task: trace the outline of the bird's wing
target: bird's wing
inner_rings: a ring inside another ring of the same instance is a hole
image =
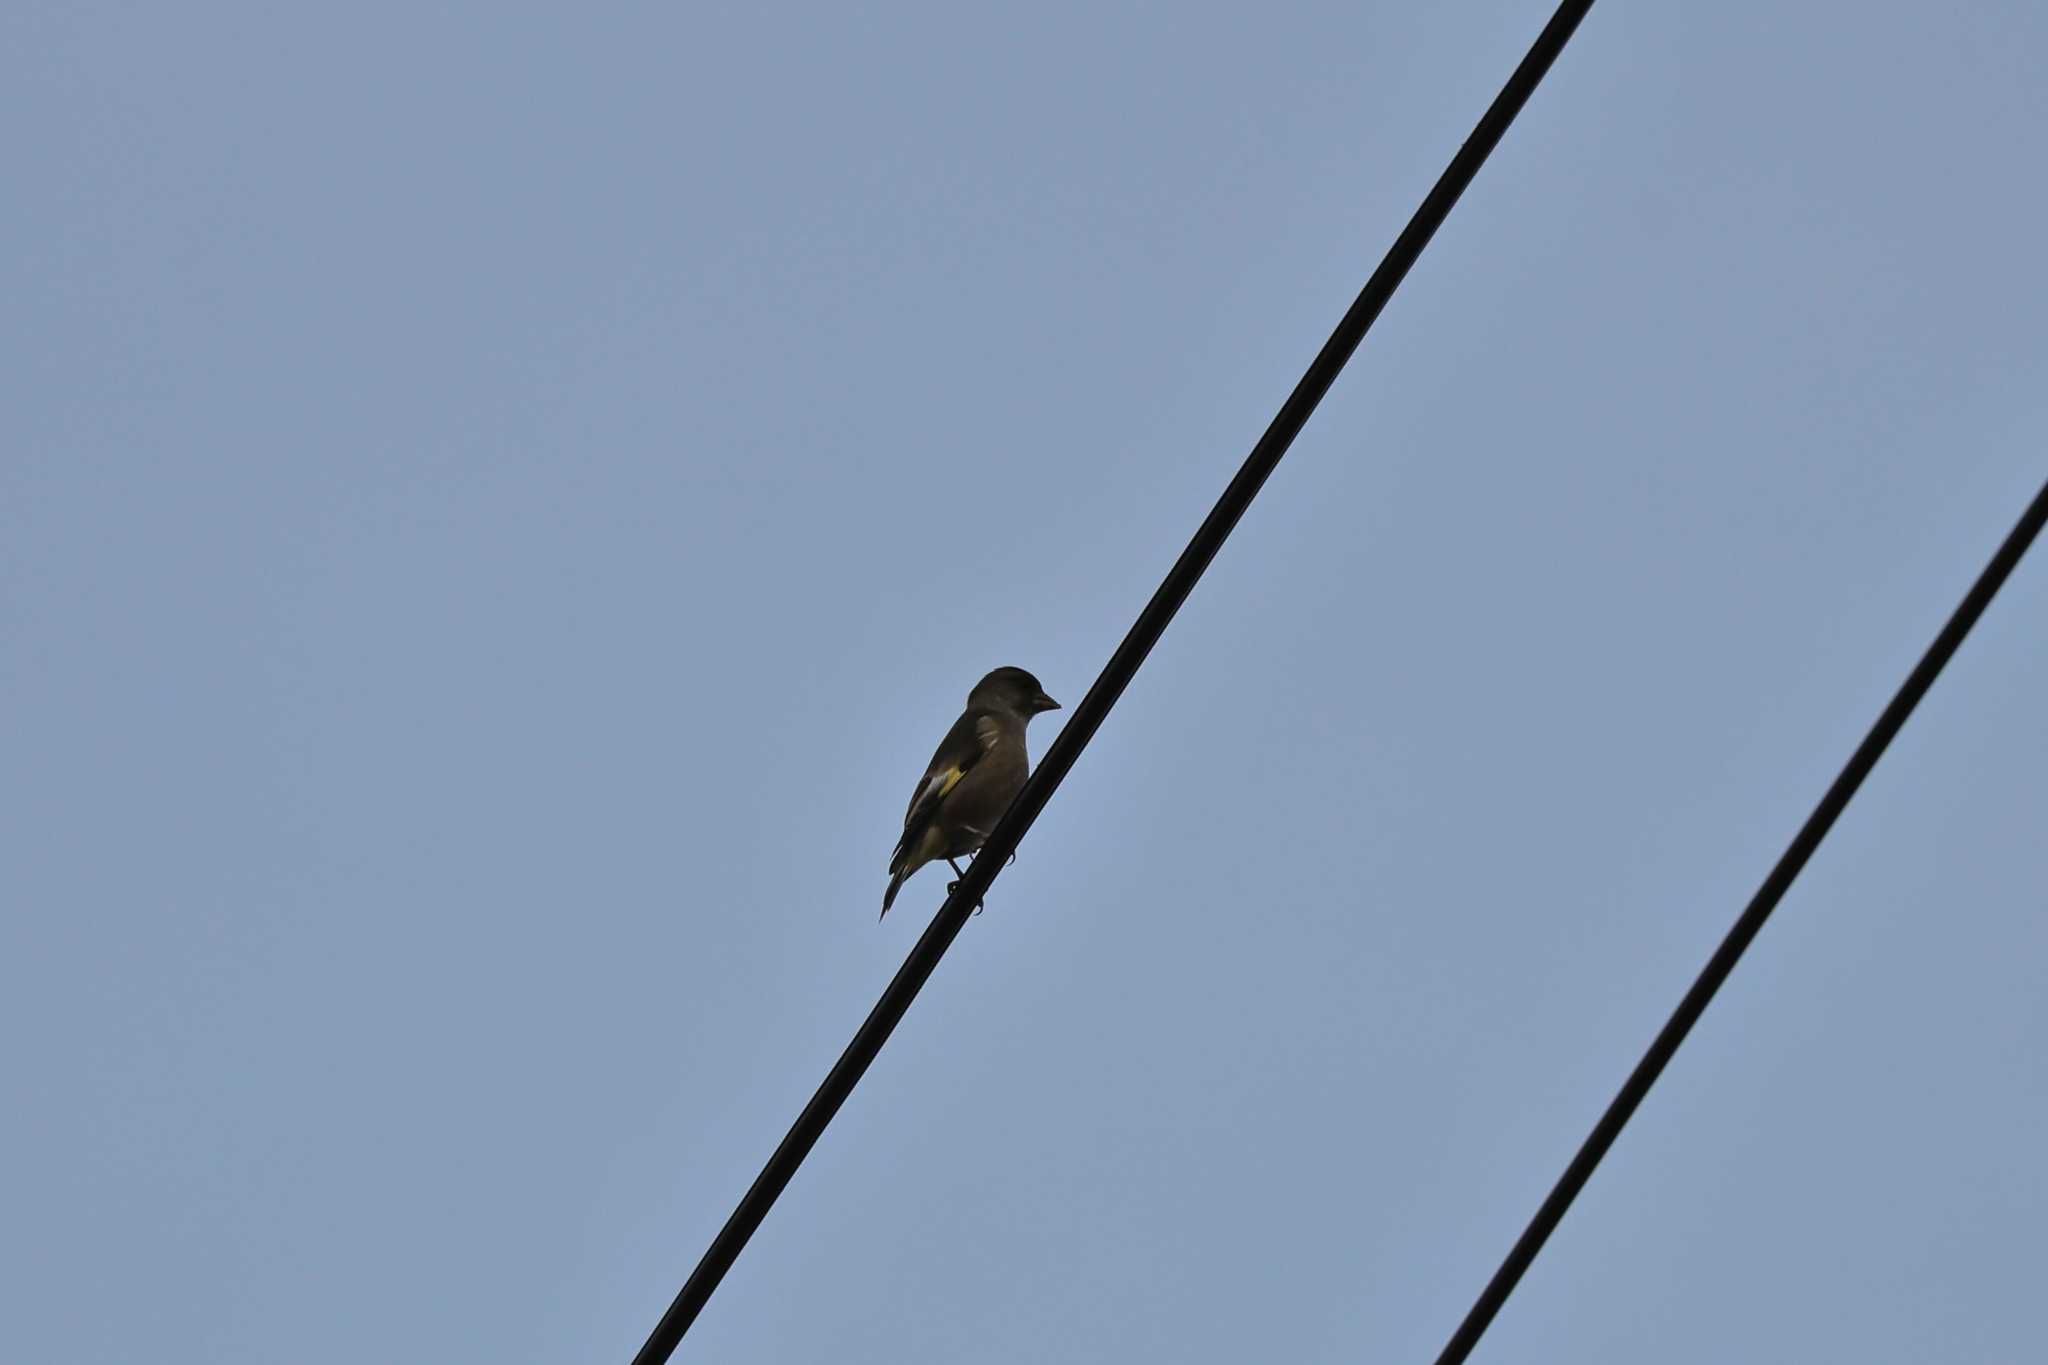
[[[985,714],[970,711],[962,714],[938,747],[925,774],[915,791],[906,814],[903,835],[891,856],[890,865],[892,872],[907,849],[914,847],[944,798],[975,763],[995,745],[997,732],[994,720]]]

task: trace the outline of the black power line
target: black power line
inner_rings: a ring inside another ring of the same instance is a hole
[[[1136,621],[861,1027],[732,1214],[635,1357],[635,1365],[662,1365],[669,1357],[762,1219],[874,1058],[1032,823],[1073,765],[1404,277],[1548,70],[1592,4],[1592,0],[1567,0],[1558,9],[1383,259]]]
[[[1818,803],[1616,1095],[1439,1356],[1436,1365],[1457,1365],[1467,1357],[1632,1115],[1820,843],[2048,520],[2048,484],[2044,484],[1942,629]]]

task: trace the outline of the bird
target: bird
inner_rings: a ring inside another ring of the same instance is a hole
[[[958,877],[964,875],[955,858],[979,850],[1028,778],[1026,727],[1032,716],[1060,708],[1028,670],[1005,666],[989,672],[970,690],[965,709],[938,746],[910,801],[901,838],[889,858],[890,881],[881,906],[885,918],[903,883],[927,862],[945,859]]]

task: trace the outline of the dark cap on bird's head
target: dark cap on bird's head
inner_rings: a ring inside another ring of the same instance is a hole
[[[1047,695],[1037,679],[1025,669],[1007,666],[993,670],[974,686],[968,697],[968,706],[1014,711],[1027,716],[1059,708],[1060,704]]]

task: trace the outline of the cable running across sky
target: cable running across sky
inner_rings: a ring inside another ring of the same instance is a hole
[[[669,1357],[794,1173],[873,1060],[1031,825],[1073,765],[1380,313],[1591,8],[1593,0],[1570,0],[1560,5],[1360,292],[1089,690],[874,1007],[635,1356],[635,1365],[659,1365]]]

